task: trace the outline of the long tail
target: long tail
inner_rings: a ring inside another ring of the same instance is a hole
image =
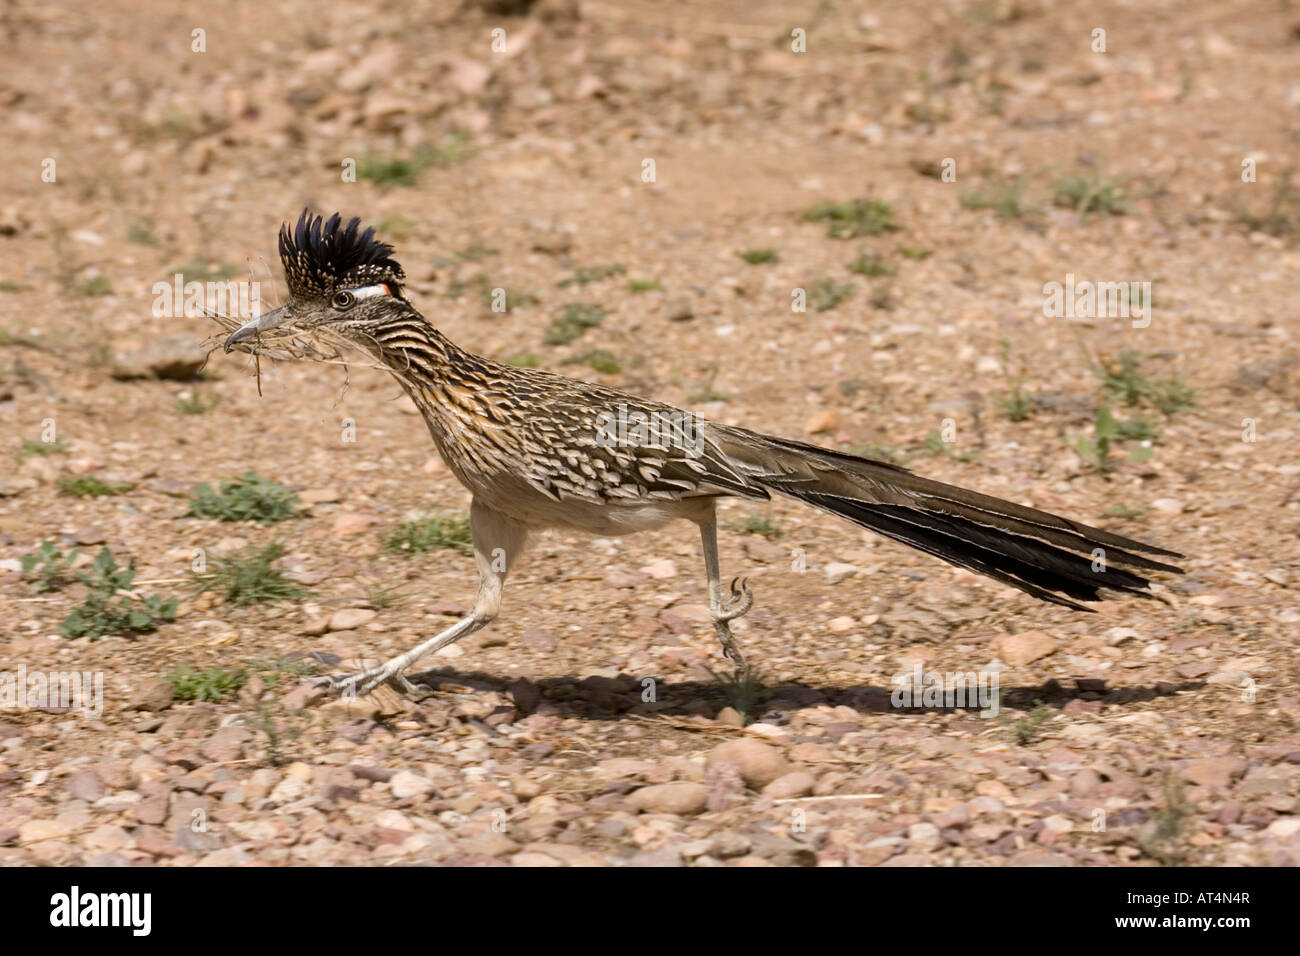
[[[1131,569],[1183,573],[1180,568],[1143,556],[1147,553],[1181,559],[1183,555],[1031,508],[916,475],[895,465],[739,429],[726,428],[724,443],[729,463],[750,482],[767,490],[787,495],[956,565],[988,576],[1041,599],[1079,610],[1093,610],[1076,602],[1102,600],[1101,588],[1149,597],[1149,579]]]

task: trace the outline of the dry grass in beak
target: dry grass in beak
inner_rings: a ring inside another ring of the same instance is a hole
[[[259,396],[261,395],[260,358],[266,357],[274,362],[283,361],[309,361],[347,366],[351,364],[344,356],[349,352],[365,366],[382,369],[386,367],[351,340],[322,325],[310,330],[282,326],[259,333],[252,338],[236,343],[231,350],[253,356]],[[210,314],[210,318],[223,328],[224,333],[206,339],[203,344],[209,355],[214,351],[223,350],[227,337],[245,324],[233,317]]]

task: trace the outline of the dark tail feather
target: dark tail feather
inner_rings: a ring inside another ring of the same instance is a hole
[[[1101,601],[1103,588],[1150,598],[1148,578],[1131,569],[1182,573],[1181,569],[1136,552],[1182,557],[1173,552],[1038,510],[921,477],[895,466],[784,441],[785,449],[814,453],[823,463],[838,466],[811,481],[776,478],[763,482],[766,486],[956,565],[985,575],[1050,602],[1080,610],[1091,610],[1076,601]]]
[[[1102,600],[1099,588],[1108,588],[1150,598],[1147,579],[1109,562],[1119,556],[1113,549],[1106,549],[1106,561],[1096,571],[1091,557],[1075,554],[1039,540],[964,518],[895,505],[880,505],[811,492],[795,494],[798,499],[961,567],[986,575],[1038,598],[1078,610],[1093,610],[1075,602]]]

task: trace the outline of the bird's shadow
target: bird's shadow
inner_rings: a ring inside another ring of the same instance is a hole
[[[791,711],[821,706],[847,707],[861,714],[889,714],[902,717],[936,711],[961,712],[973,717],[988,709],[991,694],[982,698],[973,693],[955,706],[909,706],[910,700],[896,696],[896,688],[862,684],[842,686],[754,680],[745,686],[726,678],[715,681],[674,681],[658,677],[638,677],[633,675],[543,678],[534,682],[477,671],[461,671],[446,667],[410,676],[413,681],[439,694],[466,688],[472,693],[498,692],[512,696],[518,712],[529,713],[546,704],[546,712],[558,716],[600,720],[664,717],[714,717],[726,706],[747,710],[746,719],[782,725],[789,722]],[[996,698],[998,712],[1031,710],[1039,705],[1062,711],[1071,701],[1096,702],[1108,707],[1125,706],[1204,687],[1203,681],[1106,688],[1100,683],[1068,687],[1051,678],[1039,685],[999,686]]]

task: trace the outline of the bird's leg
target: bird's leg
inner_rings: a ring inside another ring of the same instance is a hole
[[[746,581],[732,582],[730,595],[724,602],[722,595],[717,544],[716,515],[711,507],[707,516],[699,521],[708,585],[711,619],[725,656],[732,661],[738,682],[749,677],[750,671],[744,656],[731,632],[730,621],[740,617],[749,611],[753,603],[753,594]]]
[[[488,508],[476,501],[471,505],[470,520],[475,556],[480,576],[480,586],[474,607],[468,615],[430,639],[375,667],[350,676],[319,678],[314,682],[346,698],[366,695],[384,682],[404,695],[418,699],[428,694],[421,691],[404,676],[406,669],[420,659],[484,627],[496,617],[500,608],[504,584],[510,563],[522,553],[526,538],[526,528],[503,515]]]

